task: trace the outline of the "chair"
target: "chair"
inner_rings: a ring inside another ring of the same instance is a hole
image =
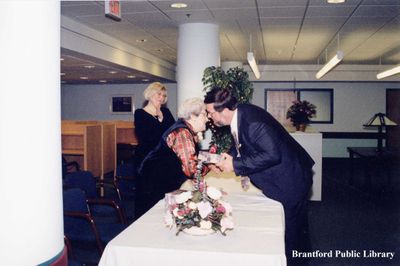
[[[80,171],[80,167],[78,163],[79,162],[74,161],[68,162],[67,161],[63,156],[62,159],[62,177],[64,178],[66,174],[73,172]]]
[[[116,169],[116,175],[114,179],[117,184],[117,185],[120,190],[121,199],[135,199],[136,194],[135,189],[135,179],[134,175],[135,171],[135,167],[134,163],[124,163],[119,165],[118,165]]]
[[[78,242],[84,246],[96,245],[101,256],[105,245],[113,238],[126,228],[126,225],[117,223],[97,224],[92,216],[87,203],[85,192],[78,188],[73,188],[71,189],[67,189],[63,191],[64,224],[64,233],[69,242]]]
[[[96,218],[97,222],[116,222],[115,217],[116,212],[118,216],[123,225],[127,223],[126,218],[124,212],[120,206],[120,195],[119,190],[115,183],[110,183],[106,184],[104,180],[97,179],[88,171],[80,171],[72,173],[66,175],[64,179],[64,186],[68,188],[80,188],[86,193],[87,199],[92,215]],[[117,198],[111,199],[99,197],[98,187],[112,188],[116,190]]]
[[[64,235],[64,242],[67,249],[68,259],[68,266],[79,266],[83,265],[81,263],[77,261],[76,256],[73,251],[72,247],[71,242],[68,238],[68,237]]]

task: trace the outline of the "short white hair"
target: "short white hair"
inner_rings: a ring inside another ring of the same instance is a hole
[[[187,120],[189,119],[191,114],[192,115],[199,116],[202,111],[205,110],[205,105],[202,99],[197,97],[195,98],[191,98],[184,101],[180,106],[178,110],[178,118],[181,118]]]

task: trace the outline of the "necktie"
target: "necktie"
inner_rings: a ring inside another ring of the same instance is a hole
[[[235,144],[236,149],[237,153],[237,157],[240,157],[240,152],[239,150],[241,145],[240,145],[236,131],[233,131],[232,133]]]

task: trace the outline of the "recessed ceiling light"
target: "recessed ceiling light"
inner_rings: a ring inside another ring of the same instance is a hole
[[[118,72],[116,71],[109,71],[110,74],[116,74]]]
[[[65,76],[65,73],[60,73],[61,76]]]
[[[139,39],[137,40],[136,41],[136,42],[141,43],[143,43],[147,41],[147,39]]]
[[[133,75],[128,75],[127,78],[135,78],[137,76]]]
[[[60,58],[60,61],[63,61],[64,59],[65,58]]]
[[[99,80],[100,83],[107,83],[107,80]]]
[[[85,65],[84,67],[88,69],[92,69],[96,67],[93,65]]]
[[[88,80],[88,77],[82,76],[84,77],[80,77],[80,79],[84,80]]]
[[[182,8],[186,8],[187,6],[187,4],[183,3],[172,3],[170,6],[170,7],[179,9]]]
[[[344,0],[327,0],[328,3],[335,4],[343,3],[346,1]]]
[[[142,81],[147,82],[150,80],[148,79],[142,79]]]

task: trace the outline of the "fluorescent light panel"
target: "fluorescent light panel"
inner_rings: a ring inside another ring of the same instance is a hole
[[[256,63],[256,60],[255,60],[253,52],[248,52],[247,55],[247,59],[250,66],[257,80],[258,79],[260,78],[260,72]]]
[[[327,2],[331,4],[336,4],[343,3],[346,1],[344,0],[327,0]]]
[[[377,79],[382,79],[396,74],[400,73],[400,65],[398,66],[397,66],[393,68],[382,72],[377,74]]]
[[[331,70],[342,60],[344,56],[342,51],[337,51],[336,55],[326,64],[325,65],[318,73],[317,71],[316,78],[319,79],[325,75],[325,74]]]

